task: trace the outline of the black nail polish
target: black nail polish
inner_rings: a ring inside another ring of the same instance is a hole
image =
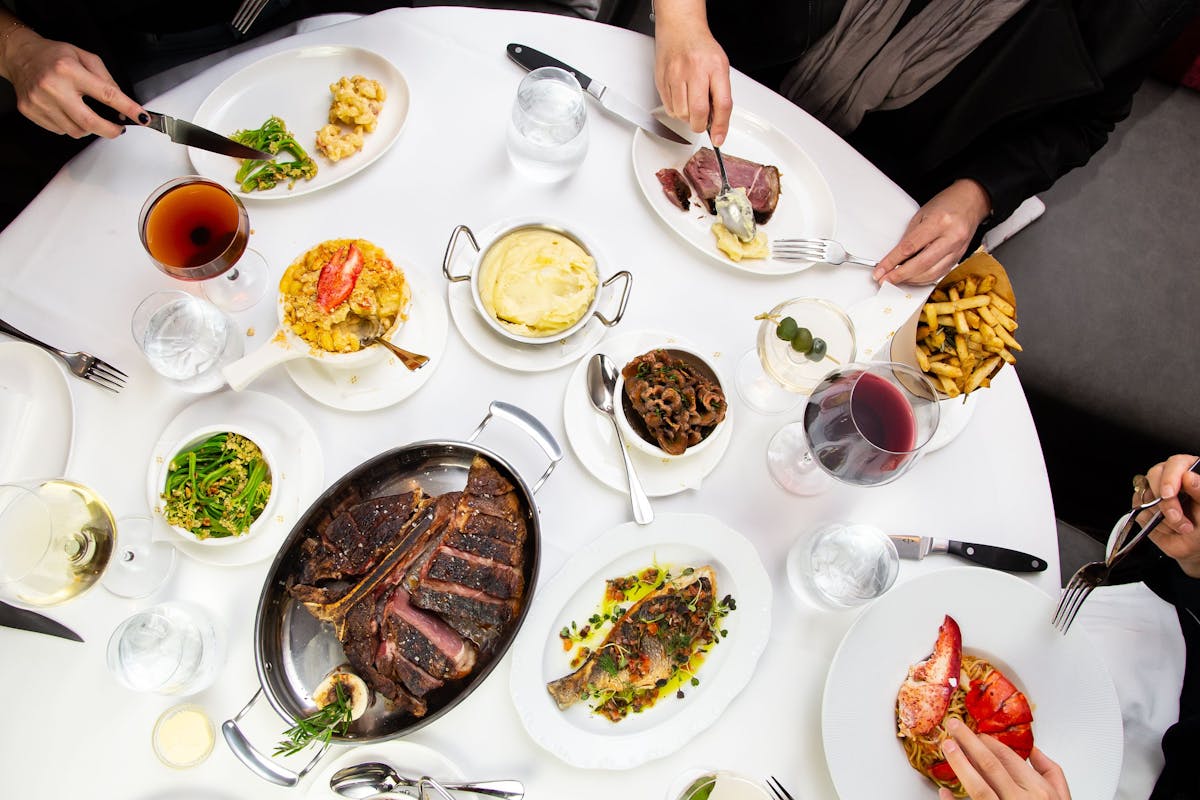
[[[149,114],[142,112],[138,117],[138,121],[143,125],[149,124],[150,119]]]

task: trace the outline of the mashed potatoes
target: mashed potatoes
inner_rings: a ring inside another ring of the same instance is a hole
[[[766,234],[759,228],[751,242],[744,242],[731,232],[720,222],[715,222],[711,229],[716,239],[717,247],[732,261],[739,262],[745,259],[766,259],[769,255],[768,240]]]
[[[508,233],[487,250],[477,276],[479,296],[485,311],[499,321],[504,328],[515,334],[528,337],[544,337],[566,330],[582,318],[590,306],[597,290],[598,278],[594,259],[574,240],[562,234],[542,228],[524,228]]]
[[[399,320],[405,320],[411,294],[403,272],[390,261],[382,249],[364,239],[339,239],[323,242],[306,252],[290,265],[280,281],[280,291],[283,303],[284,323],[305,341],[319,350],[331,353],[346,353],[360,350],[360,336],[373,325],[363,323],[378,322],[380,331],[390,331]],[[352,245],[361,253],[363,266],[348,297],[326,313],[317,302],[318,284],[322,269],[339,251]]]

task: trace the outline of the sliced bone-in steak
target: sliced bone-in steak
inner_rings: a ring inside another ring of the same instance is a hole
[[[522,563],[522,550],[520,545],[515,544],[485,535],[480,535],[457,531],[453,531],[447,535],[444,544],[448,547],[460,551],[480,556],[502,564],[517,567]]]
[[[301,545],[305,560],[299,583],[314,584],[323,581],[359,576],[369,571],[395,544],[394,540],[426,498],[419,491],[377,498],[354,505],[334,518],[315,535],[308,537]]]
[[[665,168],[656,172],[656,177],[659,181],[665,194],[671,203],[683,211],[689,210],[692,191],[682,173],[673,168]]]
[[[443,545],[436,550],[428,571],[429,577],[443,581],[459,583],[470,588],[479,589],[497,598],[506,599],[522,596],[525,581],[521,572],[508,565],[470,553],[460,551]]]
[[[777,167],[754,162],[722,153],[730,186],[736,188],[744,188],[753,209],[755,221],[759,224],[765,224],[775,211],[780,195],[780,174]],[[696,191],[698,199],[704,202],[710,213],[716,213],[715,200],[722,187],[720,172],[714,151],[710,148],[700,148],[686,163],[683,171]]]

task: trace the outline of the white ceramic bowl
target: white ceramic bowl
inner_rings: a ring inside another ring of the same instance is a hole
[[[155,495],[158,499],[154,511],[165,520],[165,501],[162,496],[171,459],[187,448],[217,433],[226,432],[238,434],[255,443],[259,448],[268,467],[268,475],[273,478],[277,474],[278,464],[273,455],[263,443],[261,438],[236,425],[211,425],[194,430],[182,437],[169,451],[172,455],[155,470]],[[278,494],[272,479],[272,489],[265,507],[246,532],[238,536],[201,539],[186,529],[168,524],[173,532],[188,542],[210,547],[226,547],[246,541],[263,528],[265,521],[271,518]]]
[[[583,328],[594,315],[605,327],[613,327],[621,321],[628,302],[633,276],[626,270],[618,271],[606,279],[602,277],[608,263],[593,239],[576,228],[554,220],[529,217],[503,221],[489,228],[489,234],[480,242],[467,225],[457,225],[448,243],[443,262],[443,274],[449,282],[470,281],[472,298],[477,311],[491,329],[504,338],[516,343],[538,345],[559,342]],[[495,316],[487,311],[481,298],[478,278],[480,269],[489,250],[508,235],[525,229],[537,229],[551,231],[572,240],[594,259],[597,282],[596,290],[586,310],[575,323],[560,331],[539,337],[521,335],[504,326]],[[602,290],[619,279],[624,280],[624,285],[617,310],[611,319],[598,311]],[[470,253],[470,270],[464,274],[453,274],[451,268],[459,235],[466,234],[474,252]]]
[[[629,446],[647,455],[665,460],[674,460],[687,458],[702,452],[717,438],[720,431],[729,421],[731,410],[726,392],[726,413],[724,418],[698,443],[689,447],[680,455],[671,455],[641,435],[629,417],[635,413],[625,393],[625,379],[622,373],[625,363],[618,366],[618,377],[614,392],[614,402],[617,423],[626,442]],[[706,371],[724,391],[725,385],[714,365],[709,359],[697,351],[675,345],[647,350],[662,349],[696,363]]]

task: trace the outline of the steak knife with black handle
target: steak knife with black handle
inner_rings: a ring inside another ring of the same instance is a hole
[[[82,642],[82,637],[60,623],[35,612],[0,602],[0,626],[29,631]]]
[[[920,560],[932,553],[947,553],[983,566],[1011,572],[1040,572],[1047,568],[1046,560],[1023,552],[997,546],[928,537],[901,535],[889,535],[900,557],[905,559]]]

